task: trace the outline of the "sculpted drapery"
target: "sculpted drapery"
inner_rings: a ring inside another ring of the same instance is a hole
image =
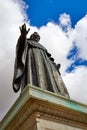
[[[16,56],[14,70],[13,87],[14,91],[17,92],[20,88],[21,86],[21,90],[23,90],[27,84],[31,84],[42,89],[47,90],[52,92],[57,93],[64,96],[69,97],[69,95],[65,85],[63,81],[59,72],[59,70],[58,66],[54,63],[54,59],[52,58],[50,53],[48,52],[46,48],[42,46],[39,42],[40,38],[39,34],[36,32],[35,32],[31,35],[29,39],[26,38],[26,36],[29,30],[27,32],[26,29],[25,23],[21,28],[21,35],[18,40],[18,42],[16,48]]]

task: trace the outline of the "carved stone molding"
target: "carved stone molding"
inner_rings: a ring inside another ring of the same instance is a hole
[[[36,127],[38,126],[36,126],[40,120],[41,119],[42,119],[55,122],[57,123],[64,124],[68,126],[72,126],[73,127],[78,128],[81,130],[86,130],[87,128],[87,106],[83,104],[73,101],[69,99],[63,98],[65,97],[58,96],[49,92],[41,90],[37,88],[30,86],[29,85],[23,93],[22,92],[19,98],[12,107],[4,118],[1,122],[1,126],[2,130],[20,130],[26,127],[26,130],[32,127],[32,129],[30,130],[37,130]]]
[[[55,105],[45,101],[46,102],[39,100],[41,99],[34,99],[33,97],[30,99],[29,100],[18,114],[9,126],[8,129],[13,128],[13,130],[17,129],[27,120],[29,120],[27,119],[31,117],[29,116],[33,116],[34,118],[32,119],[36,121],[33,122],[37,122],[38,117],[39,118],[43,118],[48,120],[52,120],[53,121],[58,122],[72,126],[74,126],[80,128],[87,128],[87,115],[80,112],[77,112],[66,108],[61,106]]]

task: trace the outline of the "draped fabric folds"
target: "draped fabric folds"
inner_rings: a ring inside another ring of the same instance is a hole
[[[69,95],[65,85],[61,77],[61,76],[58,71],[55,63],[54,62],[53,58],[52,58],[50,53],[48,53],[48,52],[41,44],[34,41],[27,39],[23,39],[20,35],[17,45],[16,52],[16,56],[14,70],[13,87],[14,91],[17,92],[20,88],[20,86],[22,91],[27,84],[31,84],[42,89],[47,90],[52,92],[57,93],[64,96],[69,97]],[[22,49],[21,47],[22,44]]]

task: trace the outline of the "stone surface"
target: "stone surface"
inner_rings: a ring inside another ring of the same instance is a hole
[[[83,130],[79,128],[76,128],[73,126],[74,127],[70,126],[66,125],[68,124],[64,124],[52,121],[43,119],[40,119],[39,122],[38,126],[38,130]]]
[[[87,128],[87,106],[78,102],[72,100],[58,95],[54,93],[48,92],[50,91],[43,90],[34,86],[28,85],[23,92],[22,92],[17,100],[13,105],[9,111],[6,115],[1,122],[0,126],[0,130],[86,130]]]

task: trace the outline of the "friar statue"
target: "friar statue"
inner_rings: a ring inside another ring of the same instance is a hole
[[[62,95],[66,97],[69,97],[69,95],[66,87],[62,79],[60,74],[59,69],[60,64],[57,65],[54,61],[54,58],[52,58],[51,54],[48,52],[46,48],[42,46],[39,42],[40,38],[39,34],[36,32],[35,32],[28,38],[26,37],[30,29],[27,30],[25,24],[23,24],[20,28],[21,35],[20,36],[18,40],[18,42],[16,48],[16,55],[14,69],[13,85],[13,89],[16,93],[21,87],[21,91],[28,85],[26,84],[30,84],[32,85],[40,88],[46,90]]]

